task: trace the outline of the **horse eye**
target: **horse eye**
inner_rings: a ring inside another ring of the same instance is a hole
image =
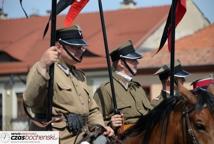
[[[204,125],[200,123],[196,123],[195,126],[196,130],[199,131],[205,131],[206,129]]]

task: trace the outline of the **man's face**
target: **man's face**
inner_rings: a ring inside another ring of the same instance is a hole
[[[137,59],[125,59],[126,62],[129,67],[133,72],[135,75],[137,72],[137,66],[139,63]],[[129,71],[127,68],[126,69]]]
[[[181,77],[175,77],[175,79],[183,85],[185,81],[185,78]]]
[[[63,58],[68,62],[70,63],[72,61],[81,62],[83,54],[86,50],[86,47],[82,46],[77,46],[63,45],[64,49],[63,50],[64,52],[62,54]]]

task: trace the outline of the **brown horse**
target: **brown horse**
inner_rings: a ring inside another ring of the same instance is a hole
[[[198,88],[192,92],[189,91],[183,87],[179,87],[180,95],[183,96],[176,97],[172,97],[164,101],[158,106],[145,116],[142,116],[135,125],[130,128],[117,138],[118,137],[109,138],[104,144],[214,144],[214,85],[207,90]],[[102,126],[96,125],[91,127],[81,142],[86,141],[91,144],[94,144],[94,140],[103,133],[105,129]]]
[[[141,117],[135,125],[127,130],[120,136],[122,143],[127,144],[214,144],[214,96],[210,93],[205,90],[199,88],[192,92],[188,91],[183,88],[181,93],[184,97],[178,96],[180,97],[172,97],[164,101],[150,112],[148,115]]]

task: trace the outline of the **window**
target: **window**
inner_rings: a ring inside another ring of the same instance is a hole
[[[28,118],[26,114],[25,113],[23,106],[23,96],[22,98],[23,93],[16,93],[17,97],[17,119],[27,119]]]
[[[28,130],[29,124],[28,118],[26,114],[25,113],[23,106],[23,96],[22,98],[23,93],[21,92],[17,92],[19,93],[16,93],[17,102],[16,111],[16,117],[12,119],[13,130]]]

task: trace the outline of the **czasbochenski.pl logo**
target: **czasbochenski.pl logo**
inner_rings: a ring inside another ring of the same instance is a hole
[[[11,134],[2,132],[1,134],[0,132],[0,143],[4,143],[2,144],[7,143],[10,141],[10,135]]]
[[[59,132],[55,131],[46,131],[48,132],[42,131],[2,131],[4,132],[0,132],[0,144],[13,144],[11,143],[18,144],[36,143],[39,144],[58,144],[59,142]]]

